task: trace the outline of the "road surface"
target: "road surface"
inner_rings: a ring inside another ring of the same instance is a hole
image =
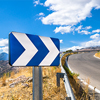
[[[69,56],[68,61],[68,63],[69,67],[74,71],[72,72],[79,73],[80,78],[84,80],[86,80],[88,77],[90,80],[90,86],[91,84],[94,88],[95,87],[100,90],[100,59],[98,59],[93,56],[96,52],[92,52],[90,53],[86,53],[76,54]]]

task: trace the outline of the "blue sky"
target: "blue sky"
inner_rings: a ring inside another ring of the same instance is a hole
[[[3,52],[8,52],[8,39],[9,33],[13,31],[22,33],[26,33],[30,34],[43,36],[48,37],[58,38],[60,41],[60,47],[61,51],[68,50],[66,49],[71,49],[73,50],[91,46],[100,46],[100,0],[54,0],[0,0],[0,53]]]

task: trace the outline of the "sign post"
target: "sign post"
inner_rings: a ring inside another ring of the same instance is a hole
[[[35,35],[25,34],[26,33],[11,32],[9,35],[9,64],[12,66],[34,66],[33,69],[33,100],[42,100],[43,96],[42,98],[42,67],[39,66],[59,66],[60,62],[60,45],[59,40],[55,38],[45,37]]]
[[[42,67],[33,67],[33,100],[42,100],[43,96],[42,89]]]

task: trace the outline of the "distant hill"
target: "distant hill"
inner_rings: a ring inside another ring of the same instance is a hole
[[[8,62],[8,54],[4,52],[2,53],[0,53],[0,75],[6,72],[11,69],[11,67]]]
[[[11,66],[9,64],[7,59],[7,61],[5,60],[0,60],[0,76],[4,73],[9,72],[7,71],[11,70]]]
[[[4,53],[0,53],[0,77],[4,74],[2,73],[6,73],[13,70],[16,71],[20,69],[20,67],[13,67],[9,65],[8,54],[3,52]]]
[[[95,50],[100,51],[100,46],[96,46],[92,47],[93,46],[89,47],[88,47],[75,50],[76,52],[79,51],[86,51]]]
[[[4,52],[0,54],[0,61],[3,60],[5,61],[8,60],[8,54]]]

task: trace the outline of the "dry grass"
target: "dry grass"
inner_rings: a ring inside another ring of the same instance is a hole
[[[65,58],[69,55],[71,54],[65,54],[62,59],[62,64],[68,75],[69,80],[73,91],[75,96],[76,100],[89,100],[88,86],[90,84],[90,80],[88,79],[86,80],[87,84],[88,85],[84,85],[84,87],[81,87],[79,79],[76,77],[80,74],[72,73],[71,73],[69,69],[66,67],[65,66]],[[94,100],[94,99],[93,98],[93,100]]]
[[[5,82],[6,80],[6,86],[3,86],[1,85],[0,90],[0,100],[32,100],[32,82],[28,83],[27,81],[27,83],[29,86],[29,88],[25,87],[27,88],[23,88],[21,84],[22,83],[20,83],[13,88],[10,88],[9,85],[11,82],[8,82],[9,79],[13,79],[18,77],[22,75],[25,75],[27,77],[32,76],[32,67],[29,67],[25,68],[20,69],[20,71],[16,74],[13,72],[11,72],[11,77],[7,78],[5,73],[4,77],[3,75],[3,78],[6,77],[5,80],[6,78]],[[0,84],[1,84],[3,84],[2,77],[0,80]]]
[[[43,67],[43,100],[65,100],[66,96],[67,97],[65,89],[63,80],[61,78],[60,83],[60,87],[57,87],[56,82],[56,73],[60,73],[61,71],[61,69],[57,67]]]
[[[100,52],[97,52],[95,55],[95,56],[100,58]]]
[[[89,95],[88,91],[88,87],[90,83],[90,79],[88,77],[86,80],[87,85],[85,85],[85,90],[86,96],[86,100],[88,100],[88,95]]]
[[[90,79],[88,78],[87,77],[86,82],[88,84],[84,85],[83,90],[85,91],[83,91],[81,99],[90,100],[89,97],[89,89],[88,91],[89,88],[88,87],[90,83]],[[94,100],[93,98],[92,100]]]
[[[10,74],[11,76],[9,77],[14,78],[15,72],[13,70]]]
[[[4,76],[2,78],[2,84],[0,85],[5,86],[6,86],[6,74],[4,74]]]
[[[11,72],[10,75],[10,77],[6,76],[6,74],[1,78],[0,79],[0,100],[32,100],[33,97],[32,92],[32,82],[25,82],[29,85],[29,89],[28,87],[24,88],[23,87],[21,84],[22,83],[20,83],[14,87],[12,88],[8,87],[10,86],[8,85],[12,83],[7,80],[12,79],[14,79],[22,75],[25,75],[27,77],[32,77],[32,67],[28,67],[24,68],[21,68],[18,73],[15,74],[15,72]],[[56,85],[56,74],[57,72],[61,72],[60,66],[59,68],[57,67],[42,67],[43,81],[43,100],[65,100],[65,97],[67,97],[65,89],[63,80],[61,79],[60,87],[58,88]],[[7,85],[4,85],[5,84]]]
[[[61,62],[63,67],[65,64],[65,60],[67,56],[72,54],[74,53],[68,53],[63,56]]]

